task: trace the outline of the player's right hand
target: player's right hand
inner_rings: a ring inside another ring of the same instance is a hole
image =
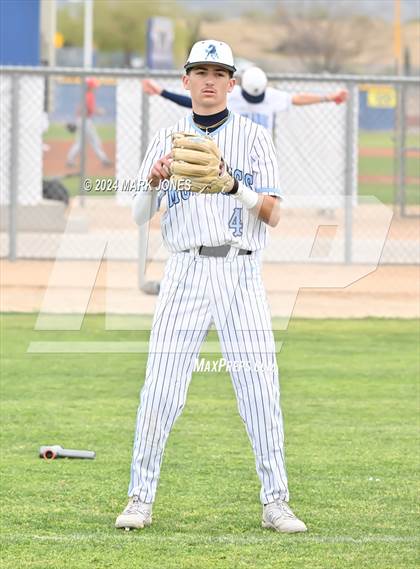
[[[143,90],[146,94],[153,95],[160,95],[163,89],[160,86],[157,82],[151,79],[144,79],[142,82]]]
[[[158,186],[161,180],[165,179],[169,179],[171,175],[170,172],[170,168],[172,160],[172,152],[171,152],[161,158],[153,165],[148,178],[150,185],[154,187]]]
[[[345,88],[334,93],[329,97],[331,101],[337,103],[335,104],[340,104],[344,102],[348,99],[348,92]]]

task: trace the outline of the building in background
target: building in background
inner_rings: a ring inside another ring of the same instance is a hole
[[[2,0],[0,3],[0,65],[18,65],[35,66],[40,65],[41,61],[40,36],[40,22],[41,4],[39,0],[28,1],[24,2],[17,2],[13,0]]]

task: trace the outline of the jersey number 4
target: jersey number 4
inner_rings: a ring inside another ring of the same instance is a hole
[[[243,227],[242,214],[243,212],[242,207],[236,207],[238,208],[234,208],[233,213],[229,221],[229,228],[234,230],[233,232],[233,236],[235,237],[242,236]]]

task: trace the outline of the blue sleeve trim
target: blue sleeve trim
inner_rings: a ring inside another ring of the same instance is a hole
[[[281,196],[281,193],[279,189],[275,188],[257,188],[253,190],[258,193],[270,194],[271,195]]]
[[[192,101],[190,97],[171,92],[168,91],[164,89],[161,93],[162,97],[171,101],[181,106],[189,108],[192,108]]]
[[[161,189],[161,191],[159,191],[157,199],[157,210],[159,210],[161,205],[161,203],[164,197],[164,193]]]

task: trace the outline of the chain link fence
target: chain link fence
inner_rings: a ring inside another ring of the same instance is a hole
[[[141,83],[146,73],[123,70],[99,70],[89,74],[79,69],[5,68],[1,70],[1,110],[0,214],[1,220],[0,255],[12,259],[115,259],[145,263],[144,246],[147,241],[147,258],[164,259],[168,256],[162,246],[158,215],[147,230],[139,230],[132,220],[130,206],[138,169],[149,142],[158,129],[172,124],[191,111],[159,96],[144,95]],[[275,116],[273,135],[277,151],[283,195],[283,216],[278,228],[270,229],[271,241],[263,256],[268,262],[369,263],[381,253],[381,263],[419,263],[420,171],[420,86],[418,80],[408,78],[269,75],[270,86],[292,94],[304,92],[326,93],[347,88],[351,96],[345,105],[321,104],[292,108]],[[153,72],[151,76],[165,88],[185,95],[177,72]],[[88,100],[94,92],[98,114],[90,115]]]

